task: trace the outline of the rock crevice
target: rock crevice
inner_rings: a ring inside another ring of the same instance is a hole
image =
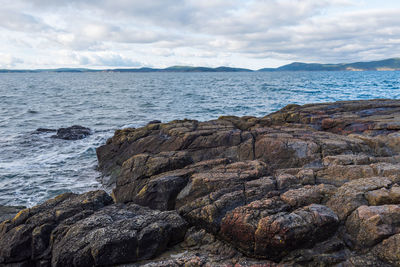
[[[263,118],[226,116],[206,122],[183,120],[166,123],[152,123],[140,128],[119,130],[102,146],[97,149],[99,168],[104,174],[112,177],[113,187],[112,198],[101,192],[61,196],[29,210],[25,210],[12,220],[3,222],[0,227],[0,244],[5,244],[12,240],[11,245],[0,249],[0,263],[31,262],[57,266],[111,265],[129,262],[147,266],[213,266],[257,264],[272,266],[278,264],[316,266],[400,266],[399,242],[400,228],[399,210],[400,204],[400,100],[350,101],[320,104],[290,105]],[[95,201],[90,194],[98,196]]]

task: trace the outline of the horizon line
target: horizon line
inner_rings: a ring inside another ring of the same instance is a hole
[[[7,71],[24,72],[24,71],[28,72],[43,71],[41,72],[50,71],[75,71],[79,72],[90,71],[96,72],[107,71],[133,70],[132,71],[148,70],[148,72],[155,71],[167,71],[186,72],[184,71],[179,71],[180,68],[189,70],[191,69],[195,69],[214,70],[218,71],[218,69],[223,68],[236,70],[237,72],[241,70],[247,72],[256,72],[262,70],[278,70],[283,67],[292,65],[297,64],[301,64],[305,66],[309,65],[332,66],[339,66],[355,64],[366,63],[373,63],[385,61],[390,60],[400,60],[400,57],[393,57],[379,60],[367,61],[359,61],[348,63],[309,63],[297,61],[294,61],[290,63],[276,67],[263,67],[258,69],[254,69],[242,67],[236,67],[226,66],[222,65],[217,67],[195,66],[185,65],[174,65],[166,67],[152,67],[146,66],[136,67],[132,66],[130,67],[126,66],[106,67],[65,67],[43,68],[1,68],[0,71],[4,72]]]

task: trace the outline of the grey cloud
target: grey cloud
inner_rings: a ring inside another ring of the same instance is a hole
[[[21,32],[37,32],[36,40],[41,38],[45,48],[62,49],[67,51],[90,52],[91,56],[81,56],[77,62],[82,65],[113,64],[109,66],[132,66],[139,63],[122,55],[133,55],[137,49],[138,56],[148,57],[150,64],[158,65],[157,57],[179,58],[179,60],[208,58],[211,60],[219,55],[231,55],[253,59],[265,58],[266,62],[270,58],[288,61],[295,60],[308,61],[335,62],[389,57],[400,54],[400,9],[362,10],[363,5],[354,0],[257,0],[247,1],[235,0],[229,1],[219,0],[209,1],[187,0],[154,0],[150,1],[132,0],[67,0],[52,1],[48,0],[15,0],[4,9],[0,9],[0,26],[10,31]],[[347,7],[359,3],[360,10],[347,13],[329,13],[330,9]],[[112,56],[103,53],[111,51],[116,53]],[[39,48],[33,45],[32,50]],[[99,54],[98,59],[93,53]]]
[[[327,19],[322,17],[306,20],[296,25],[276,27],[271,31],[243,34],[242,39],[247,41],[245,46],[240,48],[240,53],[248,53],[256,57],[273,53],[279,57],[286,58],[296,59],[327,62],[327,60],[332,60],[336,62],[349,60],[370,59],[368,56],[368,50],[377,58],[384,58],[398,55],[400,51],[400,47],[395,45],[400,41],[400,10],[380,10],[382,11],[356,12],[345,14],[334,19]],[[235,40],[233,35],[231,39]]]
[[[34,32],[46,30],[50,29],[50,27],[44,23],[39,19],[31,15],[12,10],[6,9],[0,9],[0,26],[8,30],[14,31],[27,32]]]

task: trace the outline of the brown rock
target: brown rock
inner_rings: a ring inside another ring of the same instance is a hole
[[[289,251],[299,247],[305,247],[316,244],[316,242],[324,240],[330,236],[336,231],[339,221],[337,216],[328,207],[321,205],[314,204],[297,210],[291,213],[280,213],[262,218],[259,222],[255,235],[255,254],[278,259]]]
[[[217,241],[221,238],[230,249],[221,249],[221,253],[232,256],[237,262],[223,260],[207,261],[204,250],[192,243],[199,255],[192,252],[187,258],[178,256],[179,262],[169,258],[163,264],[242,264],[239,254],[228,252],[237,249],[248,256],[278,261],[284,264],[316,265],[342,264],[346,266],[385,265],[395,262],[394,251],[388,256],[383,255],[383,251],[371,253],[371,247],[377,248],[397,232],[397,210],[394,206],[400,204],[400,148],[400,100],[365,100],[303,105],[290,105],[279,111],[261,118],[226,116],[206,122],[187,120],[153,124],[137,129],[119,130],[106,144],[97,150],[100,171],[115,178],[116,186],[113,191],[113,198],[118,202],[132,202],[155,209],[168,210],[176,209],[198,231],[205,231]]]
[[[389,189],[385,188],[383,188],[367,192],[365,196],[369,203],[369,205],[373,205],[374,206],[378,205],[391,204],[400,204],[400,187],[396,184]]]
[[[281,199],[288,204],[293,207],[300,207],[308,205],[315,203],[318,204],[326,201],[336,191],[336,187],[329,185],[321,184],[317,186],[307,185],[301,188],[289,190],[281,195]]]
[[[352,238],[354,243],[357,248],[361,248],[370,247],[378,243],[384,239],[392,235],[400,232],[400,205],[385,205],[381,206],[362,206],[358,208],[349,217],[346,222],[346,229]]]
[[[316,181],[320,183],[324,183],[331,184],[338,186],[342,185],[347,182],[357,179],[375,176],[374,170],[371,166],[367,165],[331,165],[326,168],[317,172],[316,177]]]
[[[327,166],[332,165],[366,165],[371,163],[370,157],[368,155],[362,154],[356,154],[358,155],[350,154],[341,154],[343,155],[328,156],[323,159],[323,163]]]
[[[384,240],[378,245],[375,247],[373,252],[382,260],[389,263],[393,266],[400,266],[400,234],[396,234]]]
[[[386,187],[388,187],[393,183],[390,179],[383,177],[373,177],[367,178],[354,180],[346,183],[337,190],[335,194],[331,197],[327,203],[327,206],[331,208],[338,216],[341,220],[345,220],[353,211],[359,207],[364,205],[368,205],[368,201],[365,198],[365,193],[367,192]]]

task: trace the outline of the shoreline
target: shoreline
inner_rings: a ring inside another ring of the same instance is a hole
[[[103,69],[75,68],[34,69],[0,69],[0,73],[32,73],[49,72],[62,73],[66,72],[75,73],[102,72],[124,72],[147,73],[151,73],[155,72],[159,73],[172,72],[232,72],[270,72],[293,71],[400,71],[400,58],[390,58],[382,60],[364,62],[342,63],[333,64],[313,63],[293,62],[289,64],[274,68],[261,68],[256,70],[247,68],[222,66],[216,67],[190,66],[172,66],[164,68],[145,67],[137,68],[125,68]]]
[[[269,265],[280,264],[336,264],[370,263],[383,266],[400,263],[397,243],[400,238],[398,213],[400,209],[400,100],[376,99],[302,105],[291,105],[261,118],[226,116],[211,121],[179,120],[166,123],[151,123],[143,127],[118,130],[105,144],[97,149],[100,171],[114,178],[115,184],[111,197],[102,191],[94,191],[78,195],[66,193],[32,208],[23,210],[14,219],[0,223],[0,264],[41,262],[44,266],[120,264],[148,260],[147,266],[226,264],[244,266],[248,263]],[[387,230],[381,231],[383,224]]]

